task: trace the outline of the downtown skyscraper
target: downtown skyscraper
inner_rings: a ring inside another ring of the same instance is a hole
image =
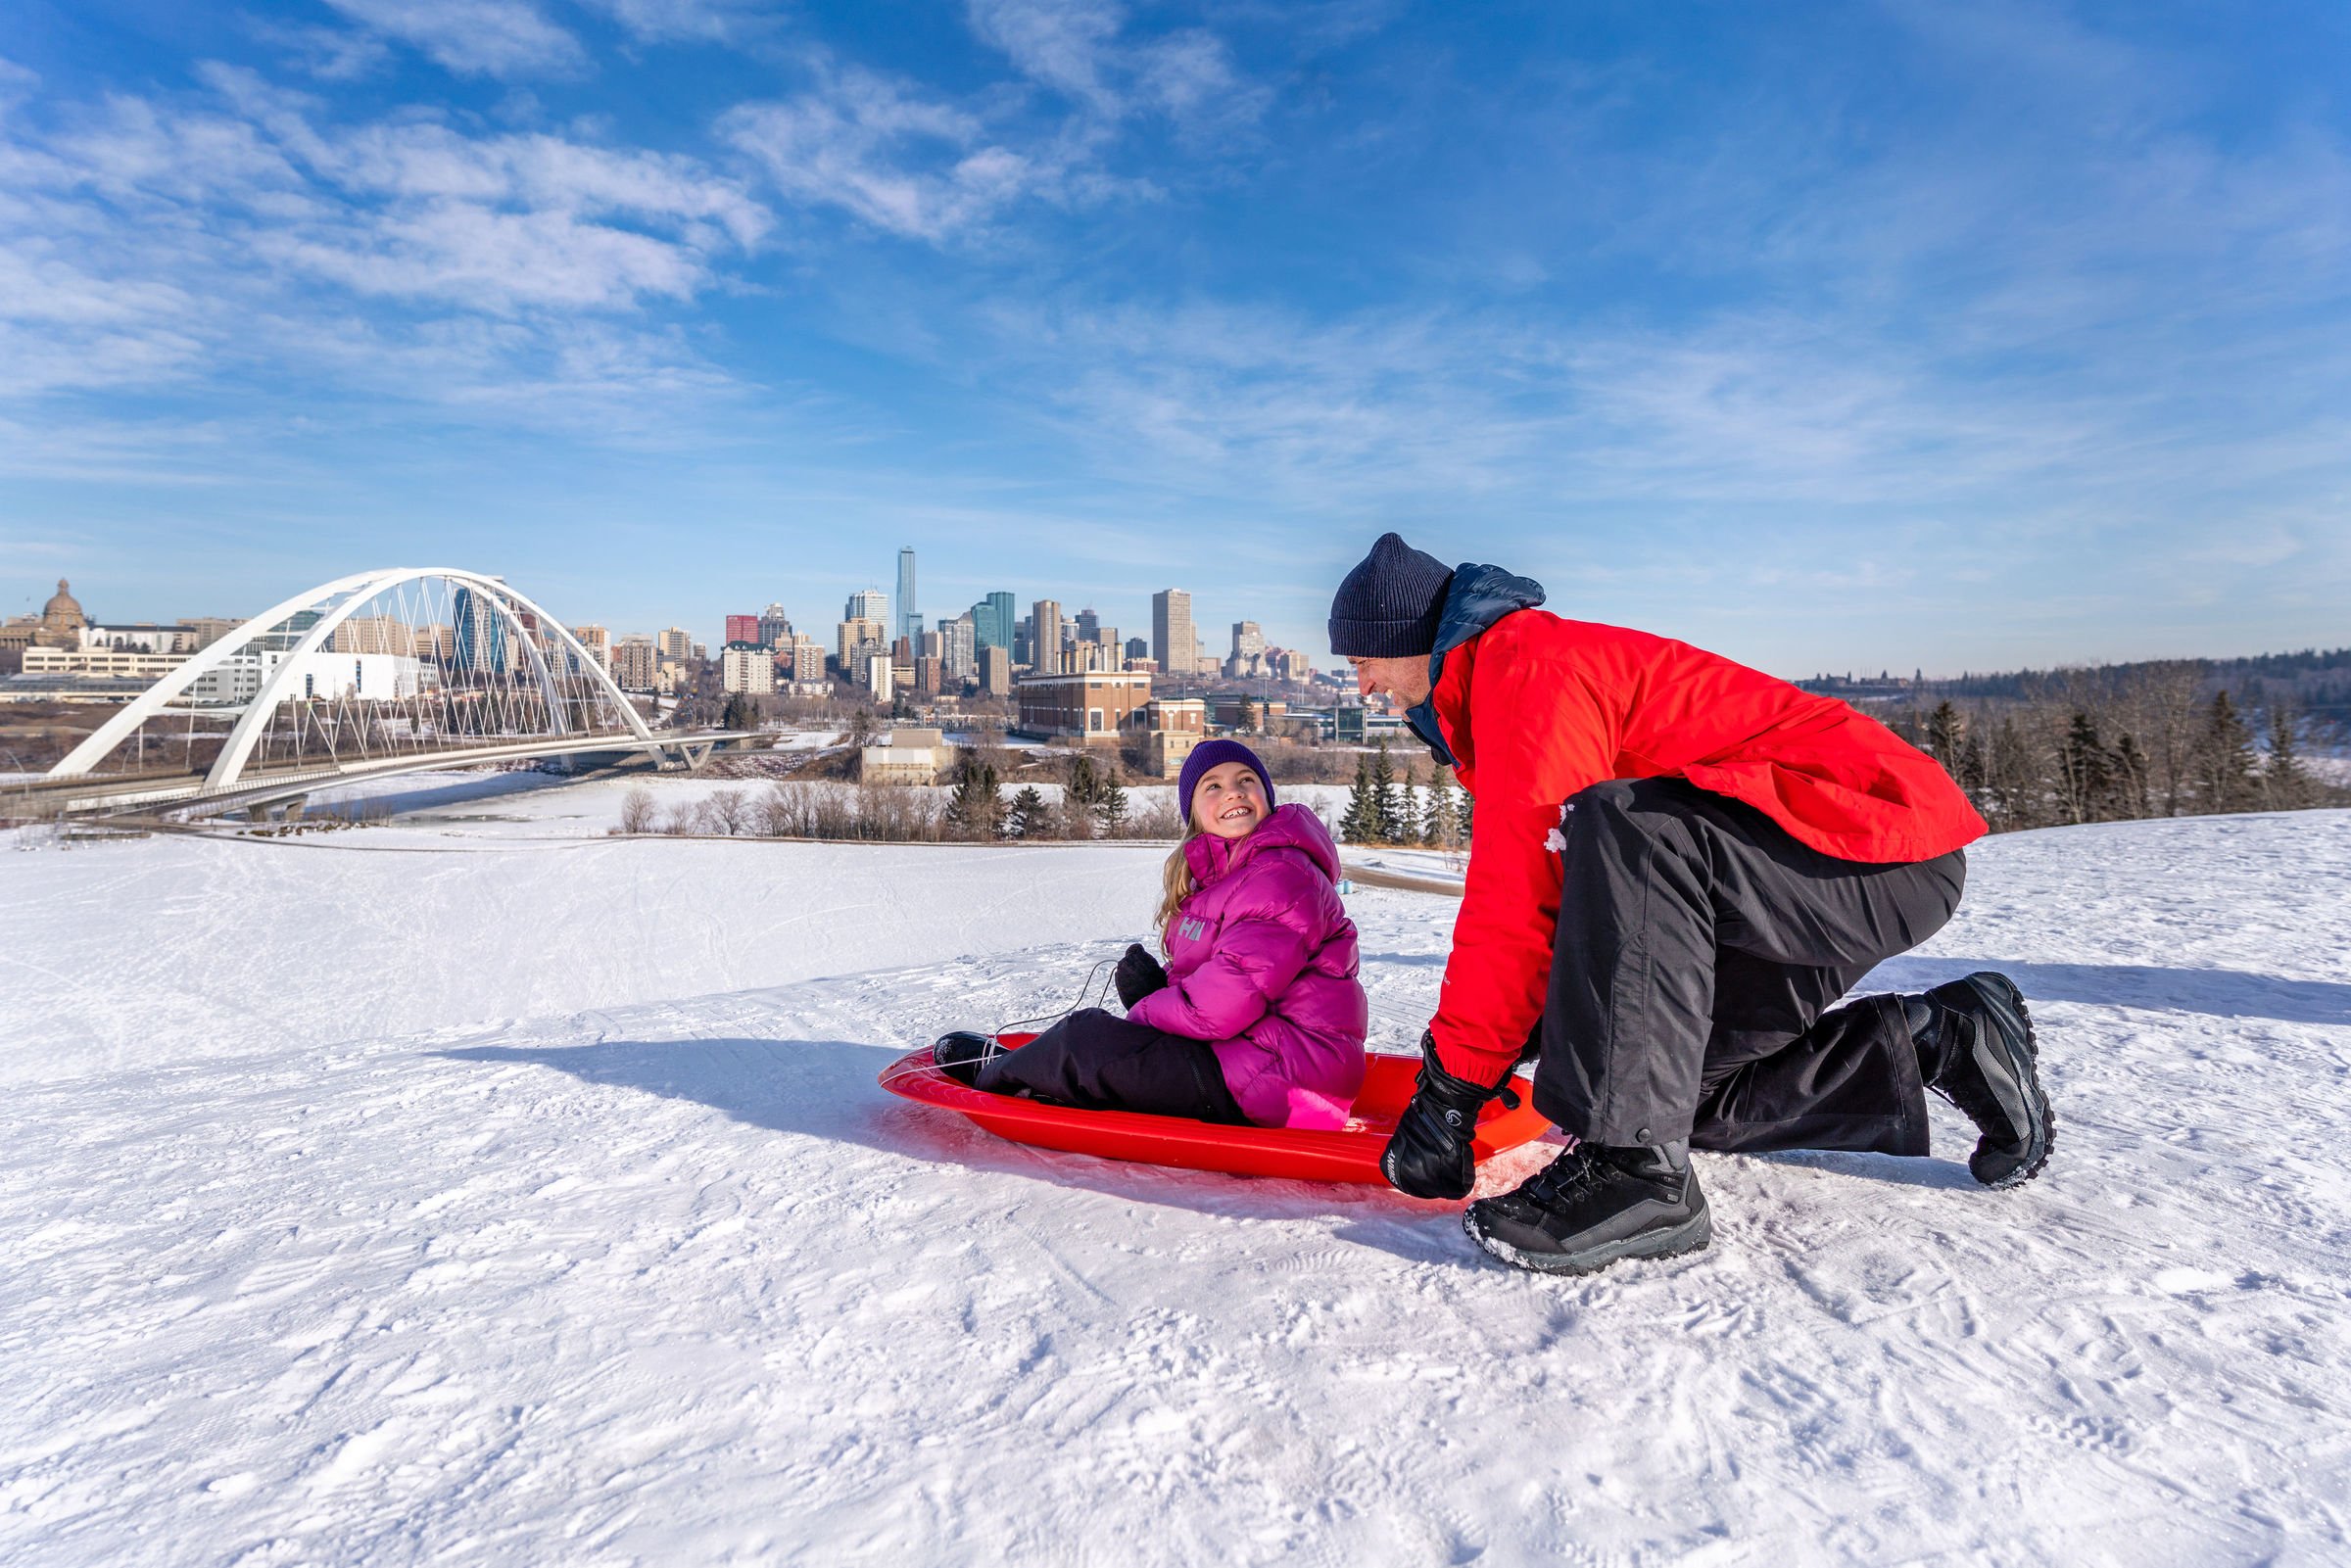
[[[1171,675],[1188,675],[1193,673],[1196,641],[1188,591],[1168,589],[1152,596],[1152,653],[1162,672]]]
[[[902,546],[898,553],[896,575],[896,607],[892,638],[918,638],[922,630],[914,622],[919,613],[916,600],[916,554],[912,546]]]

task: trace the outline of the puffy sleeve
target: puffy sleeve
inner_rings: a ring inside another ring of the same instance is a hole
[[[1210,1042],[1236,1038],[1268,1013],[1303,971],[1313,954],[1311,912],[1322,880],[1318,873],[1285,853],[1251,864],[1239,874],[1246,880],[1231,893],[1210,956],[1186,974],[1137,1002],[1127,1017],[1167,1032]]]
[[[1476,792],[1468,869],[1432,1031],[1442,1067],[1468,1081],[1494,1085],[1507,1076],[1544,1009],[1560,899],[1562,804],[1574,793],[1611,776],[1616,752],[1613,723],[1584,673],[1562,659],[1488,658],[1474,668],[1467,706],[1474,743]]]

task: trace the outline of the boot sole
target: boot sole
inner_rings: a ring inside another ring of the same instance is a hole
[[[2023,1052],[2009,1054],[2011,1070],[2015,1070],[2034,1117],[2038,1137],[2027,1136],[2027,1161],[2007,1175],[1982,1184],[1991,1190],[2008,1190],[2038,1177],[2053,1152],[2056,1120],[2053,1109],[2038,1075],[2038,1037],[2031,1014],[2020,990],[2005,975],[1987,972],[1966,977],[1988,1006],[1999,1012],[2005,1022],[2023,1030]]]
[[[1710,1209],[1703,1209],[1674,1227],[1641,1234],[1575,1253],[1530,1252],[1487,1235],[1478,1228],[1474,1212],[1463,1212],[1463,1229],[1481,1249],[1504,1262],[1531,1271],[1557,1275],[1585,1275],[1597,1272],[1619,1261],[1636,1259],[1659,1259],[1704,1250],[1711,1241]]]

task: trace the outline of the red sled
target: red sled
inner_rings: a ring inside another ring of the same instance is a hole
[[[879,1077],[883,1087],[907,1099],[959,1113],[986,1131],[1015,1143],[1116,1160],[1225,1173],[1334,1183],[1385,1184],[1378,1159],[1413,1092],[1418,1063],[1415,1058],[1368,1053],[1366,1078],[1349,1121],[1339,1129],[1264,1128],[1127,1112],[1083,1110],[980,1091],[957,1082],[933,1065],[930,1047],[899,1058]],[[1522,1099],[1516,1110],[1490,1101],[1480,1119],[1472,1151],[1477,1164],[1534,1140],[1549,1129],[1550,1121]],[[1036,1038],[1032,1032],[996,1036],[1008,1050]]]

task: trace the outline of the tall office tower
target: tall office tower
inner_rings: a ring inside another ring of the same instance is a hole
[[[728,645],[739,644],[755,647],[759,642],[759,616],[747,614],[727,614],[725,618],[725,625],[723,642]]]
[[[789,647],[792,639],[792,630],[783,605],[772,601],[762,612],[758,619],[758,641],[761,645],[779,650]]]
[[[1076,618],[1076,635],[1079,641],[1097,641],[1100,623],[1097,612],[1089,605],[1079,612]]]
[[[921,611],[907,612],[901,617],[905,629],[902,634],[918,648],[927,630],[927,618]]]
[[[972,607],[978,644],[983,647],[993,646],[1010,650],[1013,646],[1016,616],[1013,595],[1008,592],[992,592]]]
[[[1249,620],[1231,624],[1232,637],[1231,655],[1236,658],[1247,659],[1263,654],[1267,645],[1259,624]]]
[[[1131,659],[1143,659],[1152,657],[1150,645],[1143,638],[1138,637],[1127,640],[1125,645],[1126,657]]]
[[[1011,653],[1007,648],[991,646],[979,650],[979,671],[982,689],[988,694],[998,696],[1008,695],[1010,691]]]
[[[1187,591],[1169,589],[1154,594],[1152,600],[1153,615],[1152,653],[1164,673],[1179,676],[1192,673],[1196,667],[1196,641],[1192,625],[1190,596]]]
[[[684,628],[672,627],[656,635],[655,645],[659,657],[665,660],[684,661],[692,657],[693,645],[691,635]]]
[[[878,589],[870,587],[849,595],[843,613],[843,620],[870,620],[888,625],[888,595]]]
[[[458,587],[453,600],[455,662],[457,668],[478,673],[502,673],[507,668],[506,621],[488,597],[467,587]]]
[[[919,629],[911,626],[911,619],[916,613],[916,555],[912,546],[902,546],[898,553],[896,583],[897,618],[894,637],[919,637]]]
[[[967,613],[943,624],[937,633],[943,674],[950,683],[959,683],[976,676],[978,647],[975,616]]]
[[[1059,674],[1062,667],[1062,618],[1058,602],[1050,599],[1040,599],[1033,602],[1031,619],[1032,653],[1031,662],[1035,675]]]

